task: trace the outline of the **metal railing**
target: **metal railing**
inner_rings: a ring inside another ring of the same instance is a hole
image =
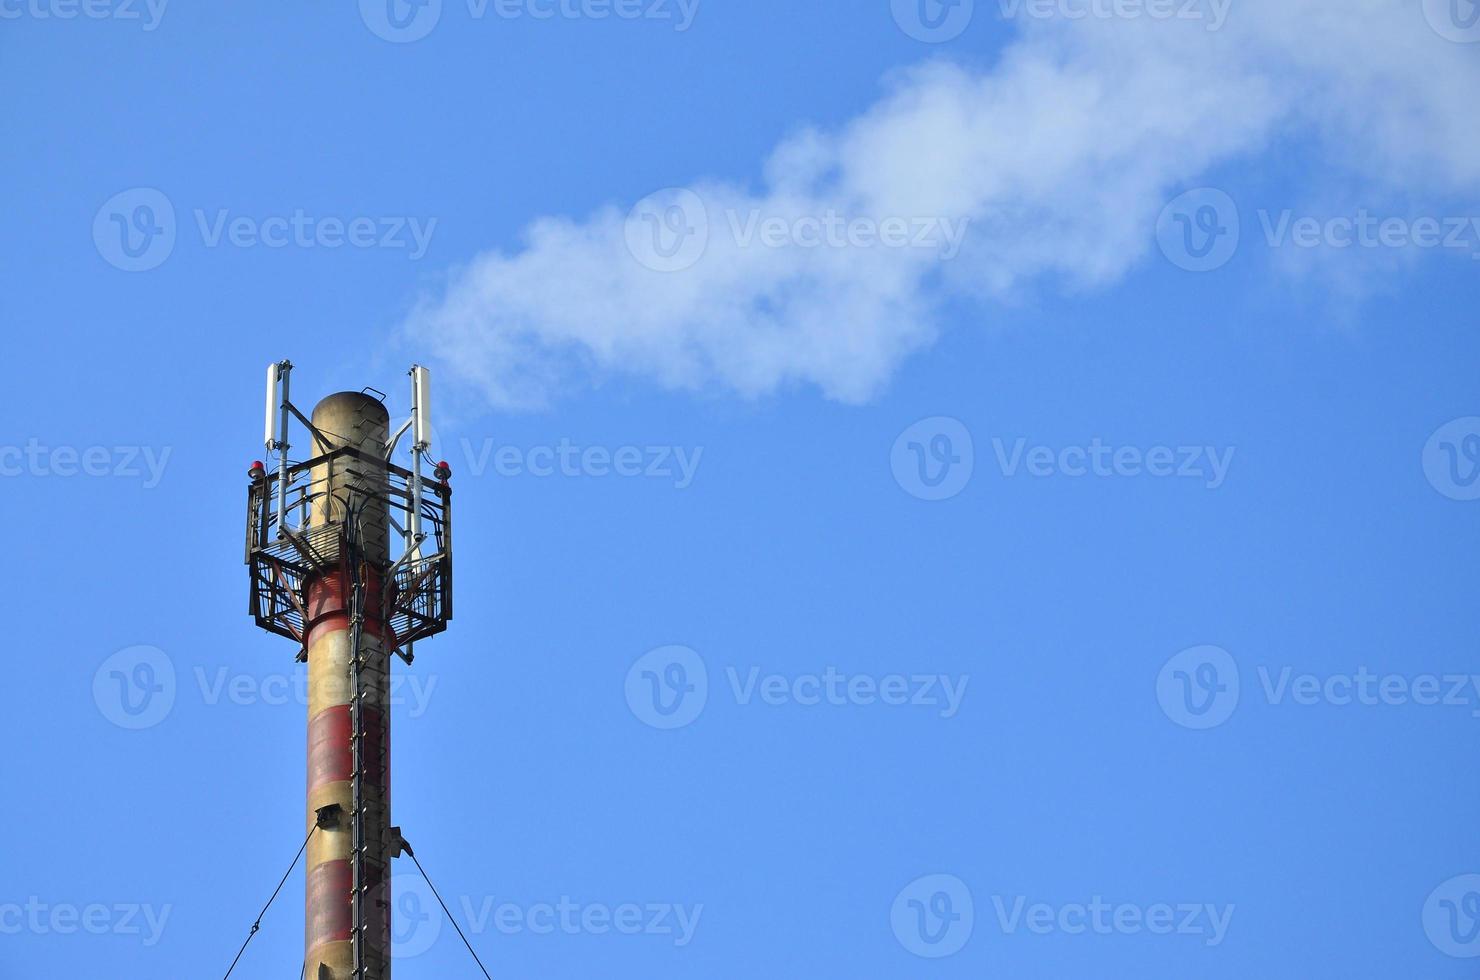
[[[414,472],[347,446],[254,479],[249,488],[244,562],[251,567],[250,611],[261,628],[304,643],[307,623],[305,586],[316,574],[338,567],[345,558],[348,514],[364,511],[363,501],[331,499],[327,487],[338,486],[341,493],[383,499],[389,518],[389,560],[385,567],[377,569],[385,590],[381,606],[400,654],[408,659],[413,642],[443,632],[452,616],[451,540],[451,488],[446,483],[416,479]]]

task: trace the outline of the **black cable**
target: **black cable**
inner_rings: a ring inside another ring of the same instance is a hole
[[[413,852],[408,848],[405,853],[410,856],[442,908],[448,919],[453,925],[465,945],[487,980],[491,980],[491,977],[462,931],[460,927],[427,875]]]
[[[305,851],[308,843],[318,828],[316,824],[310,831],[272,895],[252,926],[248,936],[242,945],[223,979],[229,978],[244,953],[247,946],[259,930],[263,918]]]

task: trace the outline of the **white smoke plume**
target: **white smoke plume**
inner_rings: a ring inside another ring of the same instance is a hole
[[[877,394],[903,358],[933,342],[941,299],[961,295],[986,303],[1037,282],[1083,288],[1112,284],[1155,248],[1156,218],[1169,197],[1217,166],[1306,154],[1312,194],[1347,181],[1378,202],[1438,194],[1472,195],[1480,185],[1480,45],[1442,35],[1434,20],[1476,0],[1202,0],[1196,20],[1061,15],[1115,0],[1052,0],[1053,17],[1022,17],[1032,0],[1001,0],[1019,11],[1022,33],[989,69],[934,60],[897,75],[874,106],[835,131],[801,130],[773,150],[758,189],[711,178],[631,206],[613,206],[581,218],[543,217],[528,225],[520,250],[478,255],[414,310],[405,328],[453,377],[474,384],[497,407],[535,407],[582,378],[643,377],[670,388],[728,390],[752,397],[801,383],[848,403]]]

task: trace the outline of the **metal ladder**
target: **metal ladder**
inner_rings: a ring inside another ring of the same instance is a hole
[[[382,980],[384,974],[380,964],[371,964],[366,941],[370,923],[370,884],[367,871],[367,853],[370,847],[366,833],[366,777],[372,775],[382,776],[377,785],[384,786],[384,772],[369,773],[367,756],[374,753],[384,767],[384,745],[368,750],[366,744],[365,703],[375,689],[367,677],[369,651],[364,641],[365,609],[367,592],[360,543],[359,509],[355,508],[347,515],[345,557],[350,585],[350,649],[353,681],[350,708],[352,760],[351,787],[352,951],[354,980]],[[382,727],[390,721],[385,716],[386,705],[380,704],[376,701],[382,713]],[[381,867],[383,879],[388,869]]]

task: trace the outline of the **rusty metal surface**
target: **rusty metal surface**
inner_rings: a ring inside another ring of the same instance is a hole
[[[354,969],[352,899],[355,862],[351,839],[355,812],[353,699],[356,688],[350,607],[353,579],[376,575],[366,593],[359,687],[363,694],[358,721],[367,738],[361,743],[358,812],[364,835],[361,862],[365,890],[364,980],[386,980],[390,977],[389,802],[389,649],[379,634],[383,633],[379,577],[390,563],[386,469],[354,456],[337,455],[313,467],[312,528],[333,527],[355,517],[360,557],[368,570],[339,566],[309,577],[305,583],[309,674],[307,826],[316,821],[318,807],[337,802],[345,815],[339,825],[319,833],[307,856],[305,952],[311,977],[323,965],[333,980],[350,980]],[[335,449],[347,446],[379,457],[387,437],[388,415],[376,399],[354,392],[327,396],[314,410],[313,423]]]

